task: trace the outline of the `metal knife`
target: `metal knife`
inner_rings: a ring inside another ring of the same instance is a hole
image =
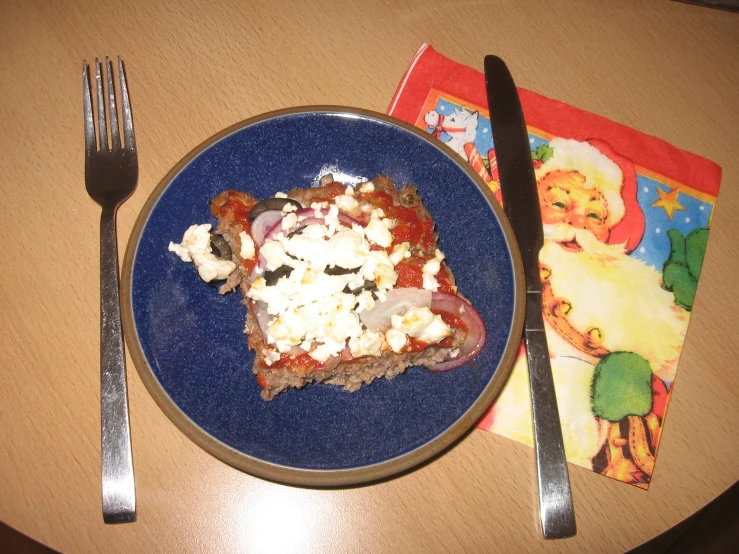
[[[524,334],[530,381],[541,522],[542,532],[546,539],[566,538],[576,535],[576,525],[567,465],[566,461],[542,312],[541,284],[538,256],[543,243],[543,227],[528,134],[516,86],[506,65],[500,58],[490,55],[485,57],[485,76],[489,111],[504,207],[520,249],[524,267],[526,295]]]

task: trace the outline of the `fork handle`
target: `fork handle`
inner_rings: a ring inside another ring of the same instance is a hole
[[[102,458],[102,497],[104,523],[124,523],[136,521],[137,516],[129,418],[125,361],[121,322],[116,224],[116,209],[103,209],[101,220],[101,253],[100,262],[101,284],[100,288],[101,308],[101,436]]]

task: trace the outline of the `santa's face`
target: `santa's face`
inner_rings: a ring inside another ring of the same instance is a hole
[[[583,248],[582,240],[578,240],[579,229],[587,231],[601,243],[606,243],[610,230],[607,224],[608,214],[608,206],[602,193],[598,189],[585,187],[586,178],[577,171],[554,170],[543,176],[538,182],[538,188],[543,224],[549,226],[572,229],[572,233],[566,233],[557,239],[561,246],[569,250],[578,251]]]

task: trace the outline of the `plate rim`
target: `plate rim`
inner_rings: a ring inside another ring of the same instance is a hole
[[[509,222],[502,209],[481,177],[449,147],[439,141],[433,141],[419,129],[405,122],[384,114],[361,108],[333,105],[315,105],[278,109],[248,118],[219,131],[193,148],[172,167],[152,191],[140,211],[133,226],[127,245],[121,270],[121,309],[125,340],[129,354],[144,385],[158,406],[176,427],[201,448],[216,458],[250,475],[285,484],[314,487],[336,487],[365,484],[403,473],[433,458],[450,447],[470,430],[498,395],[513,367],[523,330],[524,318],[524,285],[523,266],[519,249]],[[487,199],[501,226],[511,259],[513,272],[514,302],[511,326],[504,350],[495,373],[477,398],[457,420],[434,438],[408,452],[370,465],[339,469],[309,469],[282,465],[253,457],[222,442],[202,428],[177,405],[158,380],[143,351],[134,320],[132,299],[133,267],[141,236],[152,210],[177,175],[192,161],[211,146],[228,136],[247,127],[272,119],[301,114],[307,115],[324,114],[378,120],[412,133],[447,156],[462,169]]]

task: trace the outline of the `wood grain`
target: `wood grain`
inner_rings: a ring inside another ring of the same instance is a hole
[[[501,551],[614,552],[627,550],[670,528],[711,501],[739,478],[739,386],[736,378],[737,326],[739,167],[735,142],[739,119],[738,18],[734,14],[671,2],[545,2],[341,1],[153,2],[130,0],[126,3],[6,1],[0,5],[0,158],[2,170],[0,235],[4,258],[0,268],[0,444],[0,520],[54,549],[67,552],[463,552]],[[618,121],[712,159],[723,167],[723,182],[695,307],[651,488],[646,492],[571,466],[579,535],[563,542],[543,542],[538,531],[532,450],[489,433],[474,431],[442,457],[406,475],[369,487],[325,491],[288,487],[252,478],[213,459],[178,432],[148,395],[129,361],[129,383],[139,515],[136,525],[104,526],[101,515],[99,474],[98,209],[84,191],[80,72],[82,59],[120,55],[126,61],[141,163],[139,189],[118,213],[121,252],[144,201],[170,167],[208,136],[248,116],[293,105],[340,104],[384,111],[415,50],[424,40],[459,62],[481,68],[484,54],[495,53],[507,60],[519,85]]]

